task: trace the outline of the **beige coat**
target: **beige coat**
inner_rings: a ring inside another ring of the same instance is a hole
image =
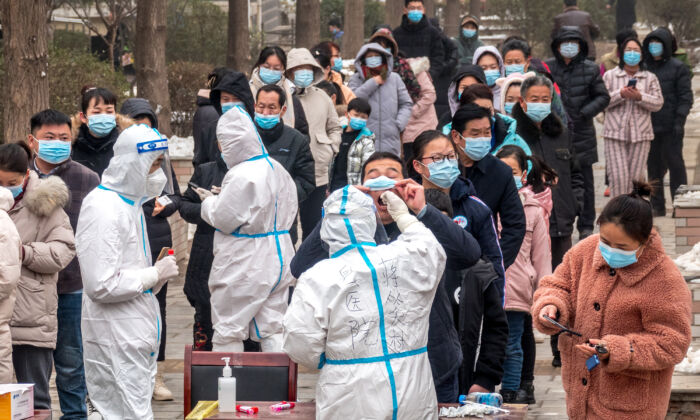
[[[10,330],[10,322],[15,300],[16,287],[20,277],[21,267],[21,240],[13,222],[7,214],[14,204],[14,200],[9,190],[0,187],[0,383],[12,383],[12,342]]]
[[[75,256],[74,235],[67,215],[63,210],[69,199],[69,191],[65,184],[59,177],[53,176],[40,180],[35,173],[31,172],[29,181],[22,198],[8,213],[14,222],[21,237],[23,256],[21,274],[17,290],[16,300],[10,325],[13,345],[29,345],[46,348],[55,348],[57,333],[57,306],[58,302],[56,286],[59,272],[68,265]]]
[[[303,48],[295,48],[288,53],[286,77],[292,76],[296,67],[303,65],[311,65],[314,70],[314,80],[311,86],[304,89],[298,89],[296,94],[303,106],[309,128],[310,147],[315,163],[315,170],[316,186],[321,187],[327,185],[329,181],[328,169],[332,159],[339,150],[342,131],[334,105],[329,96],[322,90],[314,86],[325,78],[322,69],[317,63],[309,51]]]

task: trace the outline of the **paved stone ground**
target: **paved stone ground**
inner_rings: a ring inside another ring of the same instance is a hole
[[[179,280],[171,282],[168,292],[167,320],[168,324],[166,355],[167,359],[162,366],[166,383],[176,396],[173,402],[153,402],[154,415],[156,419],[183,419],[183,365],[184,349],[186,345],[191,345],[193,312],[182,291],[183,280]],[[548,339],[537,345],[537,355],[535,387],[537,403],[529,407],[529,419],[566,419],[565,395],[561,383],[560,371],[551,366],[551,352]],[[688,170],[688,178],[691,183],[700,183],[700,171],[696,175],[696,168],[700,151],[700,114],[697,110],[700,104],[698,99],[695,107],[697,115],[696,119],[689,119],[686,128],[684,151],[685,162]],[[655,224],[663,238],[664,245],[670,255],[675,256],[674,220],[670,217],[672,211],[668,188],[665,188],[669,216],[655,219]],[[603,197],[604,183],[603,138],[599,142],[599,154],[602,160],[594,166],[596,189],[596,206],[598,213],[609,199]],[[313,400],[317,374],[300,369],[298,396],[300,400]],[[52,375],[52,386],[51,390],[54,413],[54,418],[58,419],[60,415],[57,395]],[[693,84],[696,98],[700,97],[700,77],[695,76]],[[700,376],[681,378],[686,382],[700,382]],[[598,124],[598,133],[603,131]]]

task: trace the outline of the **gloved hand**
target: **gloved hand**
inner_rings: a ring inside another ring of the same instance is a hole
[[[214,194],[210,191],[203,188],[195,188],[195,190],[194,190],[197,194],[202,202],[207,198],[213,196]]]
[[[381,196],[382,201],[386,204],[387,210],[396,223],[401,232],[405,232],[409,227],[415,223],[419,223],[418,219],[414,216],[410,214],[406,203],[394,193],[390,191],[386,191]]]
[[[178,276],[179,271],[175,257],[171,255],[169,255],[156,262],[153,266],[157,269],[158,275],[158,279],[159,283],[169,280]]]

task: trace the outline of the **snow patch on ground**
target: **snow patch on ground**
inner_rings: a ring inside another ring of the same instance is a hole
[[[700,373],[700,349],[694,350],[691,346],[688,351],[687,355],[682,362],[675,366],[675,372],[692,373]]]
[[[695,244],[691,250],[682,255],[678,257],[674,260],[675,263],[681,270],[691,272],[700,272],[700,242]]]

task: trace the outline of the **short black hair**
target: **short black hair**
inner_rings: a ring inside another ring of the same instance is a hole
[[[564,0],[564,5],[568,7],[575,6],[577,5],[577,0]]]
[[[280,108],[285,105],[286,97],[285,91],[280,87],[276,85],[272,84],[262,86],[257,92],[256,95],[256,103],[257,103],[259,96],[261,92],[273,92],[278,94],[278,101]]]
[[[405,0],[405,7],[407,7],[409,3],[414,2],[419,2],[423,4],[425,2],[422,0]]]
[[[371,106],[369,102],[365,99],[358,97],[356,97],[348,103],[347,110],[348,112],[353,110],[359,113],[363,113],[369,115],[371,114]]]
[[[462,92],[460,99],[460,105],[465,105],[473,102],[478,99],[485,99],[489,100],[493,102],[493,93],[491,89],[487,86],[483,84],[477,83],[466,87]]]
[[[438,210],[447,214],[450,218],[454,217],[454,213],[453,208],[450,197],[439,189],[429,188],[431,189],[425,189],[424,194],[426,203],[431,205]]]
[[[327,68],[331,66],[330,57],[330,55],[326,50],[316,49],[315,48],[311,50],[312,55],[319,65],[323,68]]]
[[[535,155],[527,155],[523,149],[515,145],[505,145],[495,154],[499,159],[508,158],[512,158],[517,161],[521,171],[527,170],[526,182],[533,192],[539,193],[552,186],[556,183],[557,175],[556,171],[544,162],[544,160]]]
[[[337,89],[334,84],[329,81],[325,80],[322,81],[316,84],[316,87],[322,90],[330,97],[332,97],[332,95],[336,95],[336,99],[338,94],[338,93]]]
[[[273,55],[277,57],[281,62],[285,70],[286,69],[287,63],[287,58],[286,54],[283,49],[275,45],[274,45],[264,47],[259,55],[258,59],[254,67],[259,67],[266,62],[269,57]]]
[[[618,48],[619,49],[622,43],[631,38],[638,38],[638,34],[637,33],[634,29],[630,28],[626,28],[622,29],[618,32],[617,33],[615,37]]]
[[[473,120],[484,118],[490,119],[491,115],[489,110],[472,103],[461,106],[455,113],[452,120],[452,129],[461,134],[466,127],[467,123]]]
[[[641,243],[645,243],[648,239],[651,233],[653,225],[653,220],[652,207],[649,200],[652,190],[650,185],[642,181],[633,181],[633,190],[628,194],[619,195],[608,202],[608,203],[603,209],[597,221],[598,225],[609,223],[613,223],[622,227],[627,235]]]
[[[364,162],[362,166],[361,177],[361,182],[364,182],[366,167],[371,163],[375,161],[387,159],[394,161],[400,164],[403,172],[403,162],[400,157],[393,153],[389,152],[375,152]]]
[[[30,125],[31,133],[34,134],[36,130],[46,125],[52,125],[56,126],[61,125],[68,125],[70,131],[72,127],[71,119],[65,114],[59,111],[51,109],[46,109],[33,115],[30,120]]]
[[[331,82],[333,85],[336,91],[336,98],[335,105],[342,105],[346,103],[345,97],[341,88],[339,84],[335,82]]]
[[[426,146],[433,141],[437,139],[445,139],[449,141],[454,149],[454,145],[450,139],[440,131],[436,130],[426,130],[419,134],[413,142],[411,147],[412,151],[413,160],[420,160],[425,157],[424,154]],[[415,169],[412,161],[406,161],[406,169],[409,176],[415,179],[421,179],[421,176]],[[454,152],[457,153],[456,147]]]
[[[81,90],[81,111],[85,114],[92,100],[95,99],[95,106],[102,102],[106,105],[113,105],[116,109],[117,101],[117,96],[107,89],[93,86],[84,86]]]
[[[13,143],[7,143],[0,146],[0,170],[5,172],[20,173],[24,174],[27,171],[32,154],[31,150],[27,144],[23,142],[17,142]]]
[[[501,50],[502,58],[509,52],[514,50],[523,52],[526,59],[531,56],[531,48],[527,41],[518,37],[510,37],[504,44]]]

